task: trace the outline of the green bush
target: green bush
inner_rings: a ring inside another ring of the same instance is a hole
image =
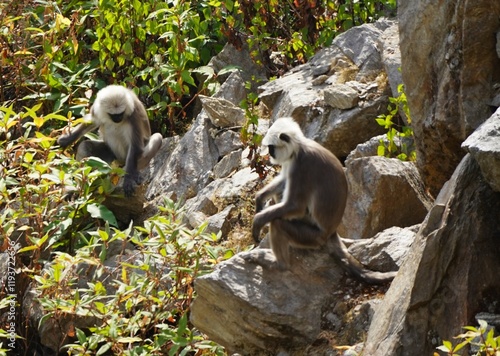
[[[32,351],[34,346],[28,337],[31,333],[27,315],[23,315],[20,307],[30,278],[45,313],[42,324],[52,318],[57,321],[70,314],[80,317],[91,316],[98,321],[92,328],[67,330],[67,337],[75,336],[75,342],[67,348],[70,355],[97,355],[109,350],[122,354],[141,355],[185,354],[193,350],[201,354],[223,355],[223,348],[206,339],[188,323],[189,308],[194,296],[193,281],[198,276],[211,270],[216,262],[224,258],[221,248],[216,246],[218,236],[205,234],[202,227],[192,230],[186,229],[181,222],[182,213],[179,207],[170,202],[160,209],[162,213],[147,220],[143,226],[119,230],[113,213],[104,206],[105,199],[113,195],[115,186],[124,172],[96,158],[91,158],[78,162],[51,146],[56,139],[43,133],[44,126],[55,120],[67,120],[62,116],[54,114],[43,116],[39,105],[16,113],[12,107],[0,107],[0,246],[16,246],[12,262],[17,274],[14,284],[0,291],[0,310],[9,305],[9,296],[16,295],[16,333],[22,337],[16,344],[16,350]],[[98,277],[110,272],[104,264],[111,248],[116,245],[127,246],[128,251],[120,250],[119,257],[132,252],[142,258],[133,261],[123,260],[117,263],[118,274],[106,284]],[[75,283],[91,270],[96,278],[82,286]],[[11,130],[17,126],[22,126],[23,136],[15,137]],[[7,330],[0,330],[0,338],[7,338]],[[83,265],[88,266],[86,270],[76,268]]]
[[[255,59],[265,65],[271,75],[279,75],[292,66],[306,61],[318,49],[329,45],[337,34],[353,26],[376,20],[379,16],[395,14],[396,0],[334,1],[310,0],[254,2],[226,0],[175,0],[155,1],[103,0],[95,1],[85,0],[59,1],[30,0],[10,1],[0,0],[0,37],[2,76],[0,83],[0,101],[5,107],[13,103],[16,110],[43,102],[42,112],[46,114],[59,111],[66,117],[68,112],[81,117],[97,91],[107,84],[122,83],[134,88],[148,109],[154,130],[164,133],[173,133],[185,124],[182,119],[189,115],[190,105],[198,93],[211,94],[217,88],[216,73],[205,66],[213,55],[217,54],[227,41],[239,47],[245,42],[249,44]],[[279,53],[283,59],[283,65],[276,65],[271,59],[272,53]]]
[[[159,214],[148,220],[143,227],[130,228],[124,231],[105,227],[89,234],[74,256],[64,253],[58,253],[55,259],[45,266],[41,275],[34,277],[37,282],[36,289],[42,291],[39,300],[47,314],[44,319],[64,320],[67,314],[93,318],[98,321],[96,325],[85,330],[77,328],[67,330],[69,336],[76,336],[75,342],[64,347],[72,355],[101,355],[108,351],[122,355],[180,355],[193,351],[197,354],[223,355],[223,348],[207,340],[188,324],[188,311],[194,296],[193,282],[196,277],[208,272],[220,256],[221,249],[214,246],[219,237],[203,233],[204,226],[194,230],[185,229],[180,222],[179,207],[168,201]],[[118,246],[120,253],[115,257],[118,262],[116,268],[104,265],[109,250]],[[84,275],[97,277],[81,287],[78,282]],[[128,243],[136,247],[130,251]]]
[[[262,63],[272,76],[282,74],[292,66],[306,62],[319,49],[330,45],[336,35],[354,26],[369,22],[373,22],[382,16],[395,16],[396,0],[342,0],[330,1],[326,0],[264,1],[243,1],[221,0],[220,3],[225,10],[224,32],[230,42],[240,48],[243,42],[247,42],[256,61]],[[281,63],[277,64],[272,58],[273,54],[279,54]]]
[[[489,328],[487,322],[483,320],[479,320],[479,327],[465,326],[466,333],[456,336],[455,339],[461,339],[462,341],[453,347],[452,342],[445,340],[441,346],[437,347],[438,350],[445,353],[445,355],[452,356],[468,355],[481,356],[498,356],[500,353],[500,336],[494,336],[494,328]],[[474,346],[475,350],[473,353],[468,351],[468,346]],[[439,356],[436,352],[434,355]]]
[[[105,85],[113,83],[124,83],[135,89],[148,109],[156,131],[164,133],[175,131],[178,119],[186,116],[187,105],[192,101],[192,96],[202,92],[209,95],[216,73],[203,66],[222,48],[223,42],[219,21],[211,14],[216,10],[209,1],[194,2],[184,1],[155,1],[101,0],[96,2],[87,0],[59,1],[51,2],[22,0],[18,2],[0,2],[1,60],[5,78],[0,83],[0,101],[6,105],[22,103],[29,106],[42,101],[44,114],[60,110],[64,116],[68,111],[80,117],[88,107],[92,96]],[[197,79],[201,75],[204,80]]]
[[[383,156],[391,158],[397,158],[403,161],[416,161],[416,152],[413,145],[408,146],[404,139],[413,139],[413,131],[411,127],[411,118],[406,96],[404,92],[404,85],[400,84],[398,87],[399,96],[395,98],[393,97],[389,98],[390,103],[388,107],[388,113],[379,115],[376,119],[377,123],[387,130],[386,136],[388,141],[387,144],[384,139],[381,139],[377,152],[379,156]],[[402,110],[404,114],[404,120],[401,112]]]

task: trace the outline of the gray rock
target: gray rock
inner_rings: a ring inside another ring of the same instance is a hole
[[[219,155],[213,139],[209,132],[213,127],[206,115],[202,112],[197,118],[193,124],[192,128],[182,137],[170,156],[165,162],[161,162],[160,168],[156,170],[157,172],[153,178],[146,193],[146,199],[151,200],[157,197],[169,196],[174,199],[187,199],[197,194],[198,191],[208,184],[210,177],[207,173],[211,171],[218,160]]]
[[[303,124],[303,129],[307,137],[313,138],[335,154],[338,158],[344,158],[359,144],[365,142],[375,136],[383,134],[385,130],[375,122],[375,118],[386,109],[388,102],[388,97],[384,95],[375,97],[373,101],[364,102],[350,110],[333,109],[330,111],[325,111],[321,119],[308,121]]]
[[[384,70],[378,46],[379,37],[391,23],[386,21],[380,21],[374,24],[356,27],[336,37],[331,46],[320,51],[307,63],[297,67],[291,72],[276,80],[268,82],[260,87],[260,98],[272,113],[271,120],[283,116],[293,117],[302,127],[307,136],[318,141],[340,157],[344,157],[359,144],[385,131],[374,121],[376,116],[385,112],[388,104],[388,85],[373,85]],[[329,94],[328,86],[343,84],[349,81],[354,81],[347,90],[351,93],[350,99],[340,102],[331,99],[339,96]],[[358,91],[355,96],[360,98],[356,104],[353,88],[356,90],[362,86],[362,92]],[[325,75],[330,77],[318,79],[318,75]],[[352,110],[340,110],[338,106]],[[331,71],[325,74],[329,65]]]
[[[496,37],[496,50],[498,58],[500,58],[500,29],[498,32],[497,30]]]
[[[500,191],[500,111],[497,110],[494,114],[472,134],[468,137],[462,145],[462,147],[466,148],[478,163],[481,169],[482,174],[494,191]]]
[[[359,99],[358,92],[349,86],[344,84],[337,84],[325,88],[323,92],[324,96],[325,103],[335,108],[341,109],[343,110],[350,109],[357,105]]]
[[[338,280],[343,272],[334,264],[328,254],[320,251],[313,252],[303,250],[292,271],[278,271],[272,265],[275,260],[272,251],[268,249],[256,249],[251,251],[241,253],[229,260],[218,265],[215,271],[196,280],[195,287],[198,296],[192,305],[191,321],[196,327],[227,348],[230,353],[236,352],[246,355],[268,355],[295,350],[313,342],[320,331],[321,309],[332,289],[332,283],[328,277]],[[324,269],[323,273],[314,273],[318,268]]]
[[[381,140],[387,148],[389,141],[386,134],[383,135],[376,136],[365,142],[357,145],[355,149],[347,156],[346,161],[347,162],[353,159],[378,155],[378,150]],[[394,137],[393,142],[399,147],[405,147],[406,152],[411,152],[415,150],[415,145],[413,137],[403,137],[402,139],[399,137]]]
[[[256,186],[260,178],[257,173],[253,172],[249,166],[245,168],[240,170],[228,178],[215,181],[210,185],[215,188],[214,190],[214,195],[220,199],[224,199],[228,201],[241,197],[243,193],[248,193],[253,190]]]
[[[245,82],[241,75],[241,71],[235,71],[230,74],[228,78],[224,81],[219,90],[215,93],[213,97],[227,100],[228,101],[237,106],[239,106],[241,101],[245,99],[247,95],[247,91],[245,86]]]
[[[227,43],[219,54],[211,59],[208,65],[213,68],[217,72],[224,68],[232,65],[240,67],[240,74],[244,82],[259,80],[263,81],[267,80],[265,69],[261,66],[257,65],[250,55],[247,44],[246,43],[239,49],[229,43]],[[219,80],[225,81],[228,76],[229,75],[219,76]]]
[[[206,216],[210,216],[216,214],[218,210],[213,201],[213,200],[208,197],[204,194],[199,194],[199,195],[188,200],[186,202],[184,205],[184,208],[186,212],[186,216],[193,212],[200,212],[206,215]],[[196,225],[190,225],[193,226],[198,226]]]
[[[399,47],[399,34],[398,23],[394,22],[391,26],[387,28],[379,38],[380,43],[379,44],[382,57],[381,59],[386,73],[387,73],[388,80],[392,93],[392,97],[399,97],[398,86],[403,83],[401,71],[401,55]]]
[[[233,204],[229,205],[222,211],[209,216],[202,212],[197,210],[190,212],[187,216],[187,221],[189,225],[193,228],[198,227],[205,223],[207,224],[204,231],[207,233],[221,234],[221,236],[227,236],[230,230],[231,226],[231,219],[237,209]]]
[[[410,162],[403,162],[397,159],[389,159],[384,157],[375,156],[364,158],[360,158],[347,161],[346,173],[349,186],[349,194],[343,219],[338,231],[341,236],[355,239],[372,237],[379,232],[393,226],[406,227],[421,223],[425,217],[432,203],[427,194],[414,164]]]
[[[498,236],[499,236],[498,213],[500,209],[500,194],[494,192],[484,180],[478,179],[481,175],[479,166],[471,156],[467,155],[458,167],[450,180],[444,187],[421,227],[407,258],[401,267],[373,318],[365,345],[364,354],[376,356],[383,355],[419,356],[432,354],[442,340],[450,340],[455,336],[463,332],[462,326],[470,324],[473,311],[480,310],[485,301],[480,296],[497,300],[500,293],[497,272],[500,268]]]
[[[245,115],[245,111],[228,100],[222,98],[210,97],[200,95],[199,97],[201,101],[203,107],[206,111],[213,125],[217,127],[227,127],[242,126],[246,120]]]
[[[216,234],[220,233],[224,237],[228,235],[230,231],[232,220],[234,216],[238,211],[235,205],[231,204],[225,207],[222,211],[209,217],[207,221],[209,222],[205,231],[208,233],[212,233]],[[195,226],[199,226],[202,224],[197,224]]]
[[[214,141],[219,153],[219,157],[223,157],[230,153],[239,149],[243,148],[243,144],[240,137],[239,130],[217,130],[214,134]]]
[[[487,324],[493,327],[498,330],[500,330],[500,315],[484,312],[483,312],[476,314],[475,318],[477,320],[475,321],[483,320],[487,322]]]
[[[411,114],[417,149],[417,164],[426,185],[434,196],[438,194],[441,187],[450,177],[464,154],[460,146],[468,135],[491,116],[491,110],[488,104],[493,95],[493,86],[498,67],[498,57],[495,49],[500,5],[487,0],[480,0],[472,2],[464,0],[442,3],[431,0],[403,0],[398,2],[398,13],[402,67],[402,73]]]
[[[391,271],[398,270],[403,263],[419,229],[420,225],[415,225],[407,228],[391,227],[377,234],[373,238],[367,239],[363,239],[349,246],[348,250],[354,257],[369,269],[379,271]]]
[[[344,272],[329,254],[332,247],[329,243],[325,248],[314,250],[291,249],[291,257],[294,263],[291,269],[284,271],[276,269],[274,255],[270,249],[260,248],[241,253],[217,266],[214,272],[197,279],[195,283],[197,297],[192,306],[191,321],[197,328],[222,345],[231,353],[246,355],[275,355],[281,352],[296,354],[301,352],[317,338],[321,328],[321,313],[329,305],[345,305],[344,296],[334,291],[343,291],[350,288],[345,286]],[[325,314],[327,319],[340,330],[348,327],[352,328],[351,334],[357,336],[366,332],[377,301],[372,301],[353,309],[350,325],[343,325],[344,316],[341,310],[347,309],[343,307]],[[360,241],[353,241],[351,247],[357,251],[368,246],[355,248]],[[379,261],[370,265],[390,265],[386,262]]]
[[[227,177],[231,173],[235,171],[240,167],[241,161],[242,150],[239,150],[232,152],[223,157],[221,161],[216,164],[213,171],[215,179]]]

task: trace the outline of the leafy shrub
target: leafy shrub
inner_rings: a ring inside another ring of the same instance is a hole
[[[336,35],[352,27],[377,20],[381,16],[395,15],[396,0],[340,0],[334,1],[322,0],[268,1],[264,2],[256,1],[246,1],[220,0],[225,12],[224,32],[230,42],[239,47],[246,41],[251,49],[254,58],[268,69],[271,75],[281,75],[292,66],[305,62],[319,49],[330,45]],[[280,58],[278,61],[272,59],[277,53]]]
[[[65,120],[65,118],[55,114],[39,117],[40,104],[33,108],[25,108],[26,112],[15,113],[12,108],[0,107],[0,138],[4,138],[0,143],[0,193],[1,199],[0,236],[16,240],[23,239],[23,247],[19,253],[32,253],[31,258],[38,256],[42,249],[67,245],[75,233],[82,230],[87,219],[96,211],[106,211],[101,203],[112,192],[113,185],[108,177],[118,176],[121,170],[113,169],[100,160],[93,159],[82,162],[77,162],[59,152],[50,149],[55,139],[43,133],[42,126],[49,120]],[[17,138],[12,138],[10,127],[23,126],[24,135]],[[76,198],[70,202],[66,199],[70,193]]]
[[[148,220],[143,227],[130,228],[124,231],[106,228],[99,229],[91,234],[73,256],[62,252],[45,267],[41,275],[35,277],[41,294],[39,300],[47,314],[44,318],[53,318],[57,324],[69,313],[98,320],[96,325],[85,330],[77,328],[68,330],[69,336],[76,336],[75,342],[64,347],[72,355],[100,355],[108,351],[122,355],[176,355],[194,351],[198,354],[224,354],[221,347],[207,340],[198,332],[190,327],[188,321],[188,311],[194,296],[193,282],[196,277],[210,271],[212,266],[220,256],[220,248],[214,247],[218,236],[203,234],[204,226],[194,230],[185,229],[180,222],[179,207],[168,201],[161,209],[162,213]],[[120,253],[113,256],[114,265],[107,262],[108,252],[118,247]],[[78,282],[84,275],[92,276],[84,287]]]
[[[95,92],[110,83],[124,83],[135,88],[154,119],[155,130],[163,133],[175,131],[177,119],[185,117],[188,104],[192,102],[192,96],[202,92],[210,95],[210,88],[215,79],[215,73],[204,66],[220,49],[222,45],[219,21],[211,15],[215,8],[207,1],[195,2],[171,0],[162,2],[150,1],[101,0],[97,1],[82,0],[45,2],[41,0],[22,0],[18,2],[0,2],[1,57],[4,80],[0,81],[0,101],[7,104],[23,101],[30,106],[34,102],[44,101],[44,114],[60,110],[65,115],[68,111],[82,116]]]
[[[57,114],[40,115],[41,105],[15,112],[12,107],[0,107],[0,246],[17,245],[14,264],[19,273],[16,278],[15,293],[0,288],[0,310],[8,303],[8,293],[17,295],[16,320],[16,332],[24,338],[16,342],[16,351],[32,352],[34,347],[28,336],[32,331],[20,306],[30,279],[34,280],[33,286],[46,313],[41,323],[48,322],[52,318],[59,321],[67,315],[91,316],[105,324],[82,330],[67,329],[67,337],[74,335],[76,339],[68,349],[73,354],[99,354],[108,349],[130,355],[181,354],[193,350],[207,354],[223,354],[222,349],[192,328],[187,319],[190,304],[194,296],[193,283],[195,277],[208,271],[221,258],[221,250],[214,246],[217,236],[204,234],[203,228],[188,230],[182,226],[180,208],[169,201],[162,209],[162,213],[145,222],[144,226],[119,230],[114,215],[102,203],[112,194],[118,179],[125,173],[119,168],[112,168],[102,160],[91,158],[78,162],[51,147],[56,139],[44,133],[44,124],[67,119]],[[99,277],[109,273],[109,266],[104,265],[112,247],[117,245],[129,248],[118,253],[121,258],[127,252],[141,257],[138,261],[122,260],[117,263],[118,274],[107,286]],[[83,285],[75,283],[91,270],[97,278]],[[18,126],[22,127],[23,136],[16,137],[12,132]],[[7,337],[3,329],[0,338]]]
[[[467,326],[463,328],[468,331],[455,337],[454,338],[464,340],[455,346],[449,341],[443,341],[443,345],[439,346],[437,349],[449,356],[471,355],[480,356],[498,356],[500,353],[500,336],[494,336],[494,328],[489,328],[487,323],[483,320],[479,320],[479,327]],[[471,353],[468,352],[466,346],[474,346],[476,350]],[[435,352],[434,356],[439,356],[439,354]],[[462,350],[461,354],[457,353]]]
[[[255,170],[263,180],[267,174],[267,168],[260,154],[260,148],[263,137],[257,132],[259,116],[258,105],[259,100],[257,94],[251,91],[252,84],[255,80],[244,83],[248,93],[246,98],[239,105],[244,109],[247,120],[240,133],[241,140],[245,146],[249,147],[249,153],[247,157],[251,163],[251,168]]]
[[[88,0],[56,1],[30,0],[10,1],[0,0],[0,38],[2,77],[0,84],[0,101],[7,106],[14,102],[16,110],[43,102],[42,112],[46,114],[59,111],[66,116],[69,111],[76,116],[82,116],[96,92],[107,84],[122,83],[134,88],[146,106],[153,122],[153,131],[164,133],[181,132],[186,123],[182,119],[189,116],[193,101],[199,93],[210,95],[217,86],[217,73],[205,66],[228,40],[240,48],[244,41],[249,44],[255,59],[265,65],[271,75],[280,75],[291,66],[304,62],[314,54],[317,49],[329,45],[338,33],[359,24],[376,20],[380,16],[393,14],[396,6],[395,0],[349,0],[325,1],[308,0],[255,2],[227,0],[202,0],[198,1],[176,0],[155,1],[121,0]],[[271,59],[277,54],[280,61]]]
[[[388,109],[388,113],[379,115],[376,119],[377,123],[388,131],[386,135],[388,142],[381,138],[378,148],[378,156],[395,157],[403,161],[414,161],[416,158],[416,152],[412,143],[408,144],[413,139],[413,131],[411,127],[411,118],[406,96],[404,92],[404,84],[398,85],[398,91],[400,95],[396,98],[393,97],[389,98],[390,102]],[[403,111],[406,123],[401,114],[401,110]]]

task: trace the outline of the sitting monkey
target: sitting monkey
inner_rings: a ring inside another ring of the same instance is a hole
[[[79,125],[68,133],[60,136],[57,142],[63,148],[76,141],[88,132],[98,128],[102,141],[87,141],[81,142],[77,150],[76,159],[80,160],[85,157],[96,156],[110,163],[115,159],[125,166],[125,174],[123,186],[126,197],[134,193],[136,185],[139,181],[139,171],[147,166],[162,145],[162,136],[158,133],[151,135],[150,125],[145,108],[133,91],[118,85],[109,85],[98,92],[94,103],[91,108],[90,113],[84,116],[90,121]]]
[[[348,191],[347,181],[340,161],[329,151],[314,141],[305,137],[297,123],[290,118],[279,118],[269,129],[263,140],[262,144],[268,147],[271,163],[281,165],[282,169],[279,175],[260,191],[256,194],[256,210],[252,230],[253,239],[258,243],[260,231],[265,224],[270,223],[270,243],[279,267],[283,269],[289,268],[291,264],[289,248],[319,248],[326,245],[328,239],[333,239],[334,250],[330,253],[354,277],[370,283],[380,283],[392,280],[397,272],[377,272],[368,270],[348,252],[336,231],[344,212]],[[264,208],[265,201],[272,197],[281,197],[281,201]]]

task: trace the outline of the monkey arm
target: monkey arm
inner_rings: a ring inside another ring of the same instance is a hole
[[[295,202],[291,201],[285,201],[270,206],[255,215],[253,222],[252,229],[252,235],[255,241],[258,242],[259,238],[260,231],[264,225],[273,221],[277,219],[290,219],[303,217],[305,215],[306,207],[304,204],[299,204]]]
[[[78,125],[72,130],[67,134],[62,135],[58,138],[57,142],[60,146],[64,148],[68,146],[74,142],[87,133],[93,130],[98,128],[98,125],[97,125],[91,121],[83,123]],[[90,114],[88,114],[83,118],[90,119]]]
[[[138,170],[141,170],[148,166],[151,160],[156,154],[161,147],[163,139],[161,133],[155,133],[151,135],[144,147],[143,152],[139,160],[138,165]]]
[[[139,130],[134,130],[133,133],[131,143],[130,143],[125,164],[125,175],[123,185],[125,196],[129,197],[133,195],[135,187],[139,180],[139,174],[138,167],[139,161],[143,153],[143,144],[141,136]]]
[[[286,181],[284,176],[279,175],[261,190],[257,193],[255,205],[256,205],[256,213],[259,213],[264,207],[266,201],[273,196],[282,195],[284,191]]]

